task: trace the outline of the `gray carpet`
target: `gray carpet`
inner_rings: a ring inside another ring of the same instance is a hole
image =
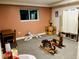
[[[41,49],[39,47],[41,43],[41,40],[45,39],[52,40],[50,39],[57,37],[55,36],[49,36],[46,35],[42,36],[43,37],[36,39],[38,38],[34,38],[28,41],[20,40],[17,41],[18,46],[17,47],[19,54],[30,54],[34,55],[37,59],[76,59],[77,57],[77,53],[78,43],[74,41],[69,38],[64,38],[64,45],[67,46],[62,48],[62,49],[57,48],[58,52],[57,50],[57,54],[53,55],[50,54],[45,52]]]

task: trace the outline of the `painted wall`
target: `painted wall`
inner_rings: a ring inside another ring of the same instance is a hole
[[[59,31],[62,31],[62,11],[67,9],[78,8],[79,6],[79,4],[73,4],[69,5],[61,6],[53,8],[52,9],[52,20],[55,27],[56,25],[57,30],[57,34]],[[55,12],[58,11],[59,12],[59,16],[57,17],[55,17]]]
[[[51,11],[52,9],[51,8],[41,7],[32,7],[28,6],[30,7],[26,6],[14,6],[4,5],[0,5],[0,30],[3,29],[16,29],[17,38],[18,37],[24,36],[28,31],[29,31],[35,34],[37,33],[41,33],[45,31],[45,25],[46,27],[49,23],[50,18],[51,19],[50,15],[51,17]],[[39,15],[39,21],[35,21],[34,23],[34,21],[26,22],[21,22],[20,19],[20,15],[19,10],[21,9],[39,9],[39,13],[40,17]]]

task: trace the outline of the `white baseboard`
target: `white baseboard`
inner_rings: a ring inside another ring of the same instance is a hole
[[[16,38],[16,40],[20,40],[26,38],[24,37],[20,37]],[[33,34],[36,35],[42,35],[47,34],[45,32],[43,33]]]
[[[20,40],[26,38],[24,37],[20,37],[16,38],[16,40]]]
[[[43,33],[39,33],[35,35],[42,35],[47,34],[45,32]]]

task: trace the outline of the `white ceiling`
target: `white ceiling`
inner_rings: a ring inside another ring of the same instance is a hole
[[[61,1],[63,0],[0,0],[0,1],[9,2],[18,2],[22,3],[35,4],[47,4],[45,5],[49,4]]]
[[[53,6],[58,5],[62,3],[66,3],[65,2],[67,3],[70,2],[74,2],[79,0],[0,0],[0,4],[6,4],[19,5],[23,5],[36,6],[41,6],[50,7],[50,5],[52,6],[55,5]]]
[[[62,0],[18,0],[20,1],[16,0],[14,1],[23,2],[36,4],[49,4],[60,1]]]
[[[73,3],[78,4],[79,2],[79,0],[64,0],[59,3],[55,4],[51,4],[51,6],[55,7],[56,6],[64,5],[71,4],[75,4]]]

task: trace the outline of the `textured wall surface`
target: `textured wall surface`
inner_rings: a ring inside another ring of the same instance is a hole
[[[41,33],[45,31],[45,25],[46,27],[49,23],[50,18],[51,20],[51,8],[41,7],[37,7],[23,6],[16,6],[4,5],[0,5],[0,30],[3,29],[16,29],[17,35],[17,37],[20,37],[25,35],[25,33],[27,33],[29,31],[33,33]],[[30,9],[39,9],[39,21],[35,21],[25,22],[21,22],[20,19],[20,15],[19,10],[21,9],[27,9],[25,10]]]

